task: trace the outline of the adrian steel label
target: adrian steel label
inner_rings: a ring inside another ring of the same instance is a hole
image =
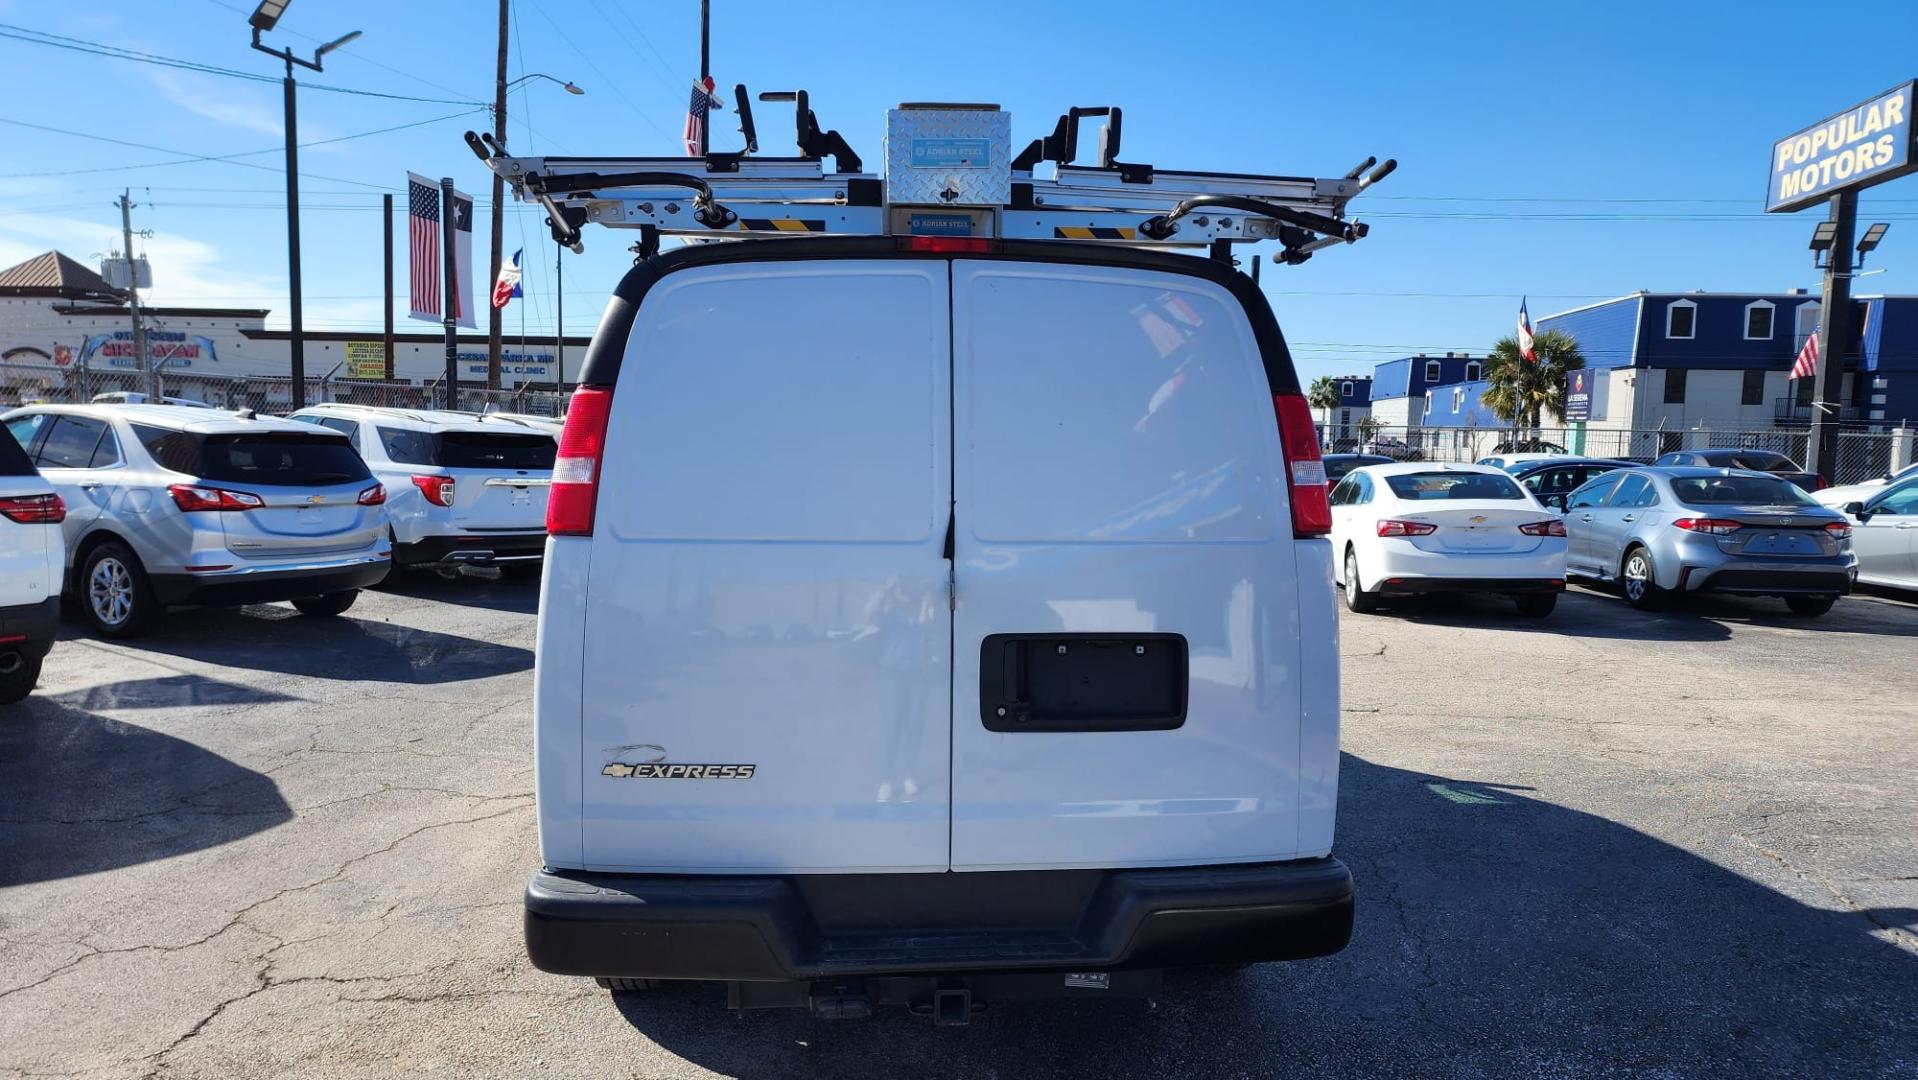
[[[914,138],[911,143],[911,165],[915,168],[951,168],[984,169],[991,165],[991,143],[985,138],[922,138]]]

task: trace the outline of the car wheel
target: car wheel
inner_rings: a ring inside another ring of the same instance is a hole
[[[160,605],[137,558],[119,543],[107,542],[94,549],[83,564],[78,585],[83,616],[101,635],[116,638],[132,638],[151,632]]]
[[[1626,553],[1621,571],[1620,581],[1626,600],[1635,608],[1647,611],[1658,611],[1666,607],[1669,601],[1669,592],[1657,584],[1652,559],[1647,549],[1635,546]]]
[[[1344,584],[1343,595],[1348,609],[1355,613],[1363,614],[1375,612],[1378,606],[1378,593],[1362,589],[1355,549],[1347,548],[1344,564]]]
[[[22,658],[18,667],[11,672],[0,674],[0,705],[14,704],[28,696],[35,686],[42,671],[42,662],[40,658],[28,659]]]
[[[1513,597],[1519,614],[1526,617],[1541,618],[1551,614],[1555,608],[1559,594],[1554,592],[1520,594]]]
[[[294,607],[304,615],[315,617],[328,617],[340,615],[350,608],[356,600],[360,590],[350,589],[316,596],[297,598],[291,601]]]
[[[1810,617],[1820,616],[1830,611],[1836,602],[1837,597],[1827,596],[1793,596],[1785,598],[1790,611],[1796,615]]]

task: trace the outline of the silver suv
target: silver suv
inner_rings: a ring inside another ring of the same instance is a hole
[[[351,606],[359,589],[382,580],[392,563],[383,489],[344,438],[309,425],[214,410],[163,405],[34,405],[6,413],[5,425],[66,502],[67,588],[94,629],[107,636],[126,637],[147,632],[167,605],[252,603],[288,600],[307,615],[337,615]]]

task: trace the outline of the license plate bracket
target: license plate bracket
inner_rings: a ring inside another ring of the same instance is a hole
[[[1189,664],[1187,641],[1182,635],[1162,633],[988,634],[981,646],[980,683],[981,721],[989,731],[1080,732],[1166,730],[1181,727],[1186,719]]]

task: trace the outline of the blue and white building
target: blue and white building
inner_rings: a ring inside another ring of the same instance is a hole
[[[1563,331],[1577,340],[1588,363],[1584,403],[1573,393],[1568,423],[1584,422],[1590,429],[1677,431],[1705,427],[1745,429],[1801,428],[1810,424],[1813,381],[1788,379],[1795,355],[1821,321],[1820,299],[1800,289],[1781,293],[1637,293],[1541,317],[1536,329]],[[1850,336],[1841,350],[1824,341],[1827,363],[1835,353],[1845,366],[1841,421],[1862,428],[1890,429],[1918,422],[1918,296],[1854,298]]]
[[[1370,414],[1372,377],[1357,375],[1343,375],[1335,377],[1339,392],[1338,406],[1328,409],[1313,408],[1314,420],[1329,445],[1358,438],[1358,423]]]
[[[1487,359],[1460,353],[1447,353],[1442,356],[1417,355],[1384,362],[1376,365],[1371,386],[1371,414],[1386,430],[1415,432],[1426,425],[1431,408],[1444,396],[1428,397],[1428,391],[1482,381]]]

